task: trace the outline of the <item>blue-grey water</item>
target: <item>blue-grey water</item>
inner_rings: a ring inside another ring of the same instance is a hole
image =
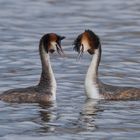
[[[0,92],[13,88],[20,87],[24,87],[37,84],[39,79],[41,70],[40,59],[38,53],[38,46],[39,40],[44,33],[54,32],[67,37],[62,43],[63,48],[67,56],[63,58],[56,54],[51,56],[51,60],[58,85],[57,94],[57,99],[55,103],[51,105],[27,104],[7,103],[0,101],[0,140],[13,140],[17,139],[22,140],[103,140],[140,140],[140,101],[102,101],[98,102],[92,100],[86,101],[86,97],[84,93],[84,80],[87,69],[90,62],[91,58],[88,54],[84,54],[84,57],[79,61],[76,60],[76,54],[72,48],[73,40],[82,32],[86,29],[91,29],[100,36],[103,51],[101,64],[100,65],[100,78],[106,83],[114,85],[140,87],[140,0],[105,0],[101,1],[97,0],[41,0],[43,1],[35,0],[1,0],[0,3]]]

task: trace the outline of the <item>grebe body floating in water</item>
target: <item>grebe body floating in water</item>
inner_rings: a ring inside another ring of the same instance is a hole
[[[41,77],[39,82],[38,85],[25,88],[23,88],[11,89],[0,94],[0,100],[8,102],[28,103],[34,103],[49,102],[54,101],[56,98],[56,86],[57,86],[56,82],[51,65],[50,61],[49,52],[52,53],[56,51],[60,54],[63,54],[63,51],[61,47],[61,40],[65,38],[65,37],[57,35],[58,34],[52,33],[48,33],[50,34],[45,34],[40,40],[39,47],[40,59],[41,57],[42,70]]]
[[[74,42],[74,50],[78,52],[80,54],[77,56],[81,57],[82,56],[84,52],[88,52],[89,54],[93,55],[93,57],[88,69],[85,80],[85,91],[88,98],[95,99],[99,99],[118,100],[139,100],[140,98],[140,89],[132,87],[122,87],[105,84],[99,80],[98,75],[98,69],[101,58],[101,45],[99,37],[93,32],[90,30],[85,30],[85,32],[79,35]]]

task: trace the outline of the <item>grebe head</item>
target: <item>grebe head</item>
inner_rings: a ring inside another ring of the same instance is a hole
[[[74,42],[74,50],[78,52],[79,53],[79,57],[85,52],[87,52],[92,55],[93,55],[96,49],[98,49],[99,45],[100,45],[100,41],[98,36],[93,32],[90,30],[85,30],[85,32],[84,32],[78,36]]]
[[[54,53],[56,50],[59,54],[63,53],[63,51],[61,45],[61,40],[62,40],[66,37],[58,35],[54,33],[48,33],[50,34],[46,34],[41,38],[40,43],[41,46],[42,44],[44,48],[47,54],[48,53],[51,52],[49,53]]]

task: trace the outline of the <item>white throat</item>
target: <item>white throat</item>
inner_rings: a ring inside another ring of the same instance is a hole
[[[48,64],[49,68],[48,66],[49,70],[48,69],[50,77],[51,87],[51,91],[53,94],[52,93],[54,101],[56,98],[56,88],[57,86],[55,77],[53,71],[50,60],[50,58],[49,54],[45,54],[46,56],[46,61],[48,61]]]
[[[95,54],[93,56],[90,66],[89,66],[85,80],[85,90],[88,98],[97,99],[101,99],[101,95],[99,93],[98,85],[97,81],[98,77],[98,62],[100,58],[99,59],[100,55],[100,52],[99,48],[95,50]]]

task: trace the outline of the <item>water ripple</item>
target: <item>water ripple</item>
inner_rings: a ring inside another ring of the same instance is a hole
[[[124,102],[89,101],[85,101],[86,99],[84,91],[84,80],[86,71],[91,59],[91,57],[85,54],[82,60],[78,61],[76,59],[76,54],[72,48],[73,41],[79,33],[83,32],[84,29],[93,29],[100,37],[102,44],[103,53],[100,68],[100,77],[104,82],[116,85],[131,86],[139,87],[140,79],[140,48],[139,44],[140,32],[140,12],[140,1],[138,0],[131,1],[119,0],[117,1],[113,0],[95,1],[91,0],[83,1],[78,0],[74,1],[64,0],[44,0],[40,1],[34,0],[16,1],[6,0],[8,1],[0,0],[0,37],[1,48],[0,53],[0,90],[1,92],[10,88],[23,87],[36,84],[38,82],[41,71],[41,66],[38,51],[39,38],[45,33],[56,32],[68,37],[61,43],[67,56],[65,59],[61,58],[57,55],[53,55],[51,59],[56,78],[58,84],[57,95],[57,102],[51,105],[29,104],[11,104],[0,102],[0,130],[1,128],[0,139],[6,140],[19,139],[40,140],[49,139],[53,140],[60,139],[78,139],[82,140],[89,139],[101,139],[116,140],[123,139],[130,140],[134,138],[139,140],[140,124],[140,106],[138,101]]]

